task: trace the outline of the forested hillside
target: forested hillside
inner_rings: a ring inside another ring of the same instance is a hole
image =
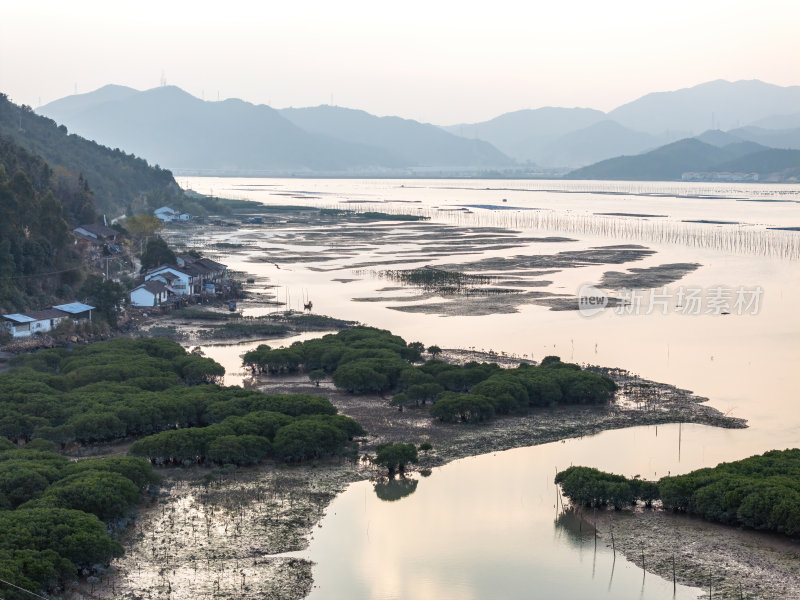
[[[0,135],[0,309],[4,312],[43,307],[52,298],[72,296],[73,290],[83,279],[80,258],[73,244],[70,226],[82,222],[92,222],[95,216],[91,190],[80,176],[73,176],[62,169],[54,172],[46,162]]]
[[[146,161],[117,149],[112,150],[74,134],[69,134],[65,126],[60,126],[53,120],[36,114],[27,106],[19,106],[11,102],[6,95],[0,93],[0,135],[31,152],[40,155],[57,174],[63,172],[64,176],[77,178],[82,177],[94,193],[94,199],[97,209],[113,218],[128,211],[141,212],[148,208],[163,205],[180,196],[181,192],[169,171],[148,165]],[[7,171],[9,176],[13,176],[15,171]]]

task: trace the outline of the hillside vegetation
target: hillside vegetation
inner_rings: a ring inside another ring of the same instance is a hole
[[[56,297],[71,297],[84,276],[79,256],[74,246],[70,228],[81,222],[91,222],[95,219],[92,193],[85,180],[62,171],[54,171],[44,160],[20,147],[0,133],[0,245],[0,312],[14,312],[30,308],[41,308]]]
[[[42,157],[55,172],[74,179],[82,178],[92,190],[97,209],[111,218],[123,214],[127,211],[141,212],[149,207],[156,207],[168,203],[182,194],[169,171],[148,165],[147,161],[117,149],[113,150],[68,132],[66,127],[48,118],[36,114],[27,106],[19,106],[11,102],[5,94],[0,94],[0,135],[31,152]]]

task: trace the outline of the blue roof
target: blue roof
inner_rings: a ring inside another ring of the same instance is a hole
[[[70,304],[58,305],[52,307],[54,308],[72,314],[76,314],[84,312],[95,309],[96,307],[78,302],[68,303]]]
[[[16,314],[10,314],[2,315],[2,317],[7,319],[21,323],[25,323],[34,322],[36,319],[23,314],[14,313]]]

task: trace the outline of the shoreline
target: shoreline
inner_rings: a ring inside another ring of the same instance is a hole
[[[146,589],[150,597],[170,597],[176,600],[210,597],[216,598],[301,600],[313,586],[312,562],[285,554],[306,549],[330,502],[352,482],[386,479],[382,470],[363,460],[333,459],[294,466],[271,462],[254,467],[235,469],[199,467],[161,469],[166,481],[162,490],[151,499],[122,537],[127,551],[89,591],[86,582],[79,587],[80,597],[137,600]],[[678,422],[690,422],[739,428],[746,426],[743,420],[730,418],[701,403],[707,400],[669,385],[639,379],[620,369],[607,370],[620,381],[622,398],[605,407],[563,407],[535,410],[526,415],[504,417],[479,425],[437,423],[428,414],[428,408],[398,410],[388,404],[390,399],[375,395],[356,396],[293,377],[263,375],[252,380],[252,386],[269,393],[294,392],[326,395],[341,412],[361,422],[368,432],[359,454],[372,453],[378,443],[398,441],[431,442],[435,449],[421,455],[414,471],[424,471],[459,459],[518,447],[538,445],[625,427]],[[457,350],[444,350],[444,357],[455,362],[486,358],[510,367],[521,362],[515,358]]]
[[[609,548],[613,548],[640,568],[644,562],[645,569],[669,581],[673,580],[673,557],[675,562],[675,577],[678,583],[699,588],[704,591],[702,598],[738,599],[743,598],[758,598],[762,600],[780,600],[796,597],[800,588],[800,544],[785,536],[712,523],[697,517],[666,512],[659,508],[647,509],[640,506],[630,510],[616,511],[608,508],[591,514],[581,513],[584,520],[597,529],[598,540]]]

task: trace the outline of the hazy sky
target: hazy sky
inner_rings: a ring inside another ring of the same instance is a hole
[[[163,73],[168,83],[210,100],[233,97],[277,107],[334,104],[443,124],[484,120],[512,110],[545,106],[584,106],[608,110],[649,92],[677,89],[716,79],[758,79],[781,85],[800,85],[800,0],[704,0],[657,2],[653,0],[449,1],[362,2],[336,1],[149,1],[3,0],[0,9],[0,89],[17,102],[36,106],[75,92],[83,93],[113,82],[143,90],[159,85]]]

